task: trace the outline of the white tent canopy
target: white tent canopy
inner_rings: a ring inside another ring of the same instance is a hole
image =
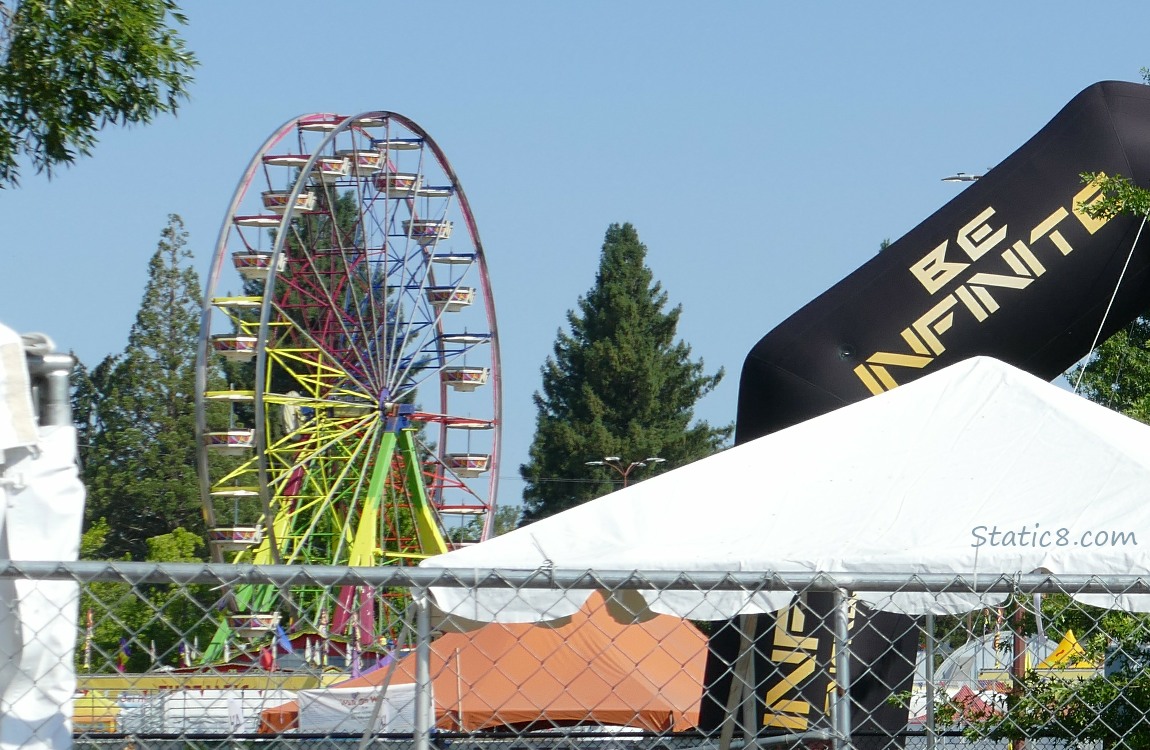
[[[593,570],[954,574],[984,578],[1044,570],[1056,574],[1150,574],[1150,428],[999,361],[979,356],[953,365],[901,387],[655,477],[483,543],[425,560],[422,566],[466,570],[483,568]],[[590,591],[433,588],[437,608],[472,620],[526,621],[566,616],[577,610]],[[664,591],[643,593],[650,610],[698,619],[723,619],[742,613],[775,611],[791,602],[790,592]],[[954,613],[996,604],[1002,596],[853,592],[873,607],[910,613]],[[1150,597],[1089,597],[1090,604],[1150,612]]]

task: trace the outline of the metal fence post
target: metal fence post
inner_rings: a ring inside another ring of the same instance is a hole
[[[925,618],[925,628],[926,632],[924,658],[924,670],[926,710],[926,750],[935,750],[936,746],[935,705],[934,680],[935,637],[934,636],[935,622],[934,613],[926,613]]]
[[[430,666],[430,644],[431,636],[430,613],[430,601],[426,587],[412,589],[413,604],[416,608],[417,641],[416,646],[416,693],[414,750],[430,750],[431,731],[435,720],[432,702]]]
[[[834,734],[833,747],[837,750],[848,750],[851,746],[851,729],[852,725],[850,701],[850,669],[849,620],[850,594],[843,589],[837,587],[834,591],[834,639],[835,669]]]

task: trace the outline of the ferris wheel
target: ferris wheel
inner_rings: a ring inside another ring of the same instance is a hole
[[[286,122],[260,147],[243,174],[225,217],[207,280],[198,357],[196,407],[202,505],[214,562],[357,565],[407,564],[492,535],[498,478],[501,395],[497,327],[485,256],[467,198],[443,152],[421,127],[401,114],[379,111],[350,116],[311,114]],[[347,587],[334,594],[243,585],[231,594],[231,630],[244,637],[273,629],[284,611],[330,621],[332,630],[372,627],[373,595]]]

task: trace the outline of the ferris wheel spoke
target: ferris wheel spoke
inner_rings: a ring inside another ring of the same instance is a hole
[[[298,366],[292,375],[298,382],[310,381],[316,383],[330,382],[336,379],[349,379],[358,388],[360,393],[372,393],[372,387],[355,372],[349,372],[329,350],[326,346],[307,330],[292,322],[292,336],[309,345],[316,356],[310,359],[299,356],[298,352],[280,349],[275,351],[274,358],[277,363],[286,369],[290,369],[288,363]],[[322,388],[317,386],[316,393],[338,390],[338,386],[330,385]],[[282,307],[273,303],[273,307],[286,319],[290,318]]]
[[[305,427],[313,433],[309,449],[298,451],[291,463],[286,465],[277,483],[287,503],[280,512],[286,514],[288,519],[285,523],[292,540],[285,561],[288,565],[299,561],[304,552],[302,546],[295,543],[296,539],[315,538],[319,523],[340,516],[351,519],[357,515],[356,505],[363,481],[362,473],[356,470],[365,463],[365,451],[370,453],[369,440],[373,443],[377,440],[378,430],[369,426],[378,420],[378,414],[371,414],[347,424],[333,423]],[[330,555],[333,560],[345,560],[344,546],[347,529],[341,527],[332,533]],[[289,493],[282,490],[296,476],[303,476],[295,492]],[[333,512],[335,502],[345,503],[346,509]],[[294,443],[293,436],[286,436],[282,442],[289,447]],[[300,518],[306,519],[307,526],[299,529],[296,522]],[[348,487],[352,487],[351,501],[345,496]],[[333,465],[337,473],[328,472]]]
[[[285,560],[288,564],[316,562],[308,558],[314,554],[313,544],[319,535],[321,526],[329,523],[327,558],[342,560],[341,544],[346,529],[338,522],[342,515],[333,511],[333,501],[340,499],[342,487],[348,479],[360,451],[357,449],[340,462],[341,466],[330,480],[322,471],[310,475],[304,487],[304,495],[295,498],[296,504],[285,512],[283,526],[288,537],[286,541],[288,552]],[[357,481],[357,477],[351,476],[352,481]]]
[[[363,358],[361,352],[350,344],[358,338],[348,327],[349,314],[336,302],[329,283],[324,283],[324,276],[329,275],[330,271],[325,270],[317,272],[312,275],[300,274],[301,278],[311,283],[307,285],[292,281],[286,282],[305,301],[311,300],[315,309],[324,316],[325,321],[334,321],[345,343],[346,350],[357,358],[359,379],[370,374],[371,369]],[[314,269],[320,269],[325,265],[317,255],[304,244],[295,251],[302,256],[307,265]],[[308,335],[308,339],[338,362],[337,347],[331,342],[320,343],[314,336]],[[339,266],[344,270],[350,286],[351,276],[345,272],[348,266],[347,260],[340,249],[342,262]],[[323,248],[330,259],[334,248]],[[360,341],[366,338],[365,332],[361,330]]]
[[[370,245],[354,240],[349,248],[341,232],[335,245],[339,253],[342,289],[346,290],[347,298],[340,310],[356,328],[356,333],[350,340],[349,345],[358,340],[363,348],[351,346],[352,351],[361,355],[359,363],[363,370],[365,379],[377,386],[380,381],[373,356],[361,356],[372,352],[366,348],[371,346],[375,305],[371,281],[371,270]],[[363,227],[362,196],[355,203],[356,220],[347,233],[353,237],[364,237]],[[334,215],[332,223],[337,223]]]
[[[404,359],[396,360],[397,370],[392,372],[389,378],[390,382],[401,382],[414,379],[411,371],[427,368],[429,362],[442,364],[443,356],[438,336],[447,307],[430,305],[436,311],[423,324],[420,330],[415,330],[416,321],[414,317],[407,321],[405,330],[397,327],[395,334],[398,340],[401,335],[409,342],[411,351],[419,353]],[[425,273],[416,278],[412,277],[411,282],[414,287],[410,292],[413,299],[413,306],[423,306],[423,301],[429,291],[428,281],[434,281],[430,263],[422,263],[424,253],[423,248],[412,251],[418,254],[421,263],[412,266],[425,269]]]

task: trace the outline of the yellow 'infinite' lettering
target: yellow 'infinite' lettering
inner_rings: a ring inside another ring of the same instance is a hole
[[[809,701],[784,697],[792,690],[796,690],[801,681],[813,674],[816,664],[814,654],[809,654],[789,673],[785,675],[782,680],[768,689],[764,699],[766,705],[763,726],[775,726],[798,729],[807,729],[807,715],[810,709]]]
[[[936,356],[944,352],[945,348],[938,336],[943,334],[953,326],[954,316],[951,310],[955,305],[957,301],[953,295],[948,295],[911,326]]]
[[[775,629],[773,644],[776,650],[782,649],[803,651],[810,650],[816,650],[818,645],[818,639],[814,637],[798,637],[788,632],[784,623],[778,623]],[[801,632],[801,624],[796,628],[792,621],[792,628],[797,631]]]
[[[863,364],[856,367],[854,372],[864,384],[872,394],[876,395],[885,391],[895,388],[898,384],[887,369],[886,365],[909,367],[921,369],[933,362],[933,356],[917,357],[909,355],[885,352],[876,352]]]
[[[768,711],[775,709],[778,713],[772,714],[768,713],[764,719],[764,726],[768,726],[794,730],[803,731],[808,728],[809,721],[807,717],[810,707],[808,702],[799,700],[779,699]]]
[[[1036,277],[1043,275],[1046,271],[1045,267],[1023,241],[1019,240],[1003,253],[1003,258],[1011,269],[1019,276],[1032,275]]]
[[[1059,208],[1032,230],[1030,238],[1031,244],[1048,234],[1051,240],[1063,255],[1068,255],[1073,249],[1060,232],[1054,229],[1059,223],[1069,215],[1065,208]]]
[[[818,637],[801,636],[805,623],[805,616],[800,605],[793,605],[777,618],[773,636],[771,659],[775,664],[794,664],[794,669],[782,675],[778,681],[768,689],[764,697],[765,707],[763,725],[795,730],[804,730],[808,727],[809,702],[800,698],[787,697],[792,691],[797,692],[802,681],[815,672]]]
[[[911,353],[876,351],[852,371],[873,395],[898,387],[898,383],[887,367],[924,369],[946,350],[941,337],[955,325],[954,308],[965,308],[977,324],[985,321],[1001,307],[991,289],[1025,290],[1048,270],[1031,248],[1040,240],[1048,239],[1063,257],[1069,255],[1074,249],[1060,229],[1060,223],[1073,214],[1089,234],[1095,234],[1110,218],[1092,219],[1083,209],[1096,203],[1103,197],[1097,180],[1077,192],[1072,200],[1072,211],[1060,206],[1032,229],[1027,241],[1016,240],[1000,254],[1009,273],[979,271],[960,284],[901,333]],[[957,281],[974,263],[946,260],[949,241],[944,241],[908,268],[909,272],[932,295]],[[958,230],[955,241],[971,261],[977,261],[1007,239],[1007,224],[994,229],[988,221],[996,214],[993,207],[988,207]]]

